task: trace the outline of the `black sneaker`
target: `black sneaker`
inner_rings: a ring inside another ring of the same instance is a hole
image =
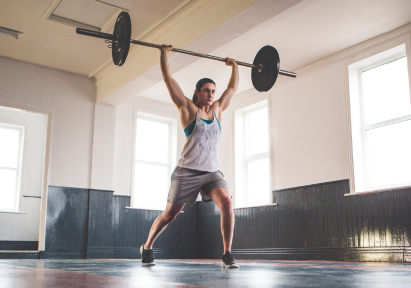
[[[227,251],[223,256],[222,259],[222,263],[221,267],[224,268],[239,268],[239,265],[235,263],[235,261],[231,253],[232,252]]]
[[[144,244],[140,247],[141,259],[142,266],[153,266],[155,265],[153,253],[153,249],[148,249],[144,248]]]

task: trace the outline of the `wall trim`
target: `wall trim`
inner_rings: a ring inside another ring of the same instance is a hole
[[[87,246],[86,257],[86,259],[106,258],[114,258],[114,248],[112,247],[101,247],[91,246]]]
[[[37,241],[0,241],[0,250],[10,250],[19,251],[23,250],[28,251],[37,251],[39,242]]]
[[[87,189],[90,191],[105,192],[114,193],[114,190],[110,190],[96,189]]]
[[[376,247],[368,248],[362,247],[340,248],[267,248],[245,249],[232,249],[232,253],[237,260],[243,259],[268,260],[323,260],[342,261],[375,262],[390,262],[411,263],[411,249],[400,246],[398,247]],[[201,255],[205,258],[208,259],[220,258],[223,253],[223,249],[205,249]]]
[[[36,251],[37,252],[21,251],[0,251],[0,259],[40,259],[40,253]]]
[[[39,255],[39,259],[85,259],[84,253],[80,252],[54,252],[40,251]]]
[[[114,194],[113,197],[122,197],[131,198],[131,196],[127,195],[120,195],[116,194],[118,195]]]
[[[313,187],[322,185],[335,184],[341,182],[349,181],[349,179],[340,179],[342,180],[338,180],[323,182],[312,184],[311,184],[300,186],[286,188],[273,190],[273,192],[284,192],[288,190]]]
[[[409,190],[411,193],[411,186],[403,186],[405,187],[400,187],[392,188],[381,190],[372,191],[362,192],[358,192],[345,194],[343,195],[347,197],[352,196],[357,196],[371,194],[386,192],[393,192],[400,191],[405,190],[403,191]]]

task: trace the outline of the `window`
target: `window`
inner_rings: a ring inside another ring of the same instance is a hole
[[[260,102],[238,110],[235,113],[235,194],[235,199],[236,207],[270,204],[270,168],[269,145],[268,110],[267,99]]]
[[[176,160],[176,120],[140,112],[138,112],[135,122],[135,138],[133,190],[133,202],[132,206],[136,208],[165,210],[166,205],[171,172]]]
[[[350,95],[354,167],[355,191],[358,192],[378,190],[411,185],[411,107],[407,58],[405,54],[405,45],[401,45],[352,65],[350,79]],[[352,89],[359,90],[356,94]],[[358,86],[354,79],[357,78]]]
[[[0,211],[18,211],[20,195],[20,186],[22,155],[23,147],[24,127],[10,124],[0,123],[0,201]]]

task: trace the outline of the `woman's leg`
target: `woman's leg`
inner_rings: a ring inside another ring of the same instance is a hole
[[[184,207],[184,203],[177,203],[179,204],[173,203],[167,203],[167,205],[166,209],[163,214],[157,217],[152,226],[149,233],[149,236],[144,246],[145,249],[152,249],[153,244],[156,239],[165,229],[168,225],[168,224],[172,222]]]
[[[221,230],[223,238],[224,248],[224,255],[227,251],[231,251],[231,247],[232,243],[234,229],[235,219],[233,211],[231,198],[229,190],[226,188],[220,187],[222,188],[216,188],[208,192],[206,195],[210,197],[216,204],[219,208],[221,212]]]

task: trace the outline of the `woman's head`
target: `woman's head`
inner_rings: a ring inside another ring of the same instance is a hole
[[[203,78],[198,81],[196,85],[196,89],[193,96],[193,103],[196,104],[198,100],[199,101],[204,105],[206,106],[210,106],[212,104],[214,96],[215,90],[215,86],[216,86],[214,81],[208,78]]]

